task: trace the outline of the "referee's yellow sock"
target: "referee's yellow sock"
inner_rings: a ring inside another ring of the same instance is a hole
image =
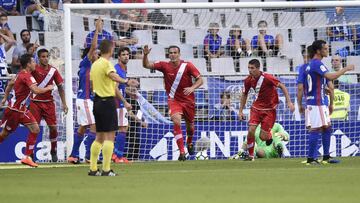
[[[98,158],[100,154],[101,149],[103,145],[97,141],[96,140],[92,143],[90,151],[91,152],[90,157],[90,170],[92,171],[96,171],[98,170],[97,163]]]
[[[103,171],[107,171],[106,172],[110,170],[111,158],[113,153],[114,147],[114,143],[113,141],[105,140],[103,146],[103,151],[102,149],[103,157]]]

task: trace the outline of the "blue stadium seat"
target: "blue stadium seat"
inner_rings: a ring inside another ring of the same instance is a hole
[[[153,105],[160,106],[166,106],[167,104],[167,99],[168,97],[165,91],[163,90],[157,90],[153,91],[153,96],[152,101]]]

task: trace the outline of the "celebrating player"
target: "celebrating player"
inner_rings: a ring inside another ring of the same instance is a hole
[[[194,91],[202,85],[203,81],[199,71],[191,62],[186,62],[180,59],[180,48],[176,46],[169,46],[169,54],[170,62],[166,62],[162,61],[154,63],[149,63],[148,56],[151,50],[145,45],[143,52],[143,64],[144,68],[152,69],[156,69],[164,74],[165,88],[168,95],[168,99],[169,113],[174,124],[174,133],[176,141],[180,151],[179,161],[185,161],[186,159],[184,147],[183,137],[181,129],[181,120],[182,116],[185,118],[187,130],[187,140],[186,140],[188,152],[191,156],[195,153],[192,141],[194,133],[195,102]],[[191,82],[194,77],[196,79],[195,83]]]
[[[35,70],[35,63],[31,55],[25,54],[20,57],[20,62],[22,69],[15,78],[10,81],[5,91],[5,95],[1,102],[0,106],[4,105],[11,90],[14,88],[15,96],[11,99],[7,108],[4,115],[2,122],[2,130],[0,134],[0,143],[12,132],[16,129],[19,124],[25,125],[29,130],[31,134],[37,135],[40,131],[38,123],[32,113],[27,109],[26,102],[29,97],[31,93],[37,94],[41,94],[49,92],[53,89],[53,85],[49,85],[45,87],[38,87],[35,79],[30,73]],[[32,158],[29,156],[21,160],[21,163],[34,167],[39,166],[33,162]],[[28,153],[28,147],[27,150]]]
[[[79,66],[80,69],[78,73],[79,79],[79,83],[77,97],[76,101],[77,111],[77,121],[79,125],[78,134],[74,136],[74,141],[72,150],[71,154],[67,159],[69,163],[73,163],[75,164],[80,163],[79,156],[79,148],[84,138],[85,133],[87,128],[90,127],[90,131],[87,136],[84,142],[86,150],[85,158],[88,162],[90,159],[90,147],[92,143],[95,139],[96,134],[95,121],[93,114],[93,97],[90,84],[90,74],[91,64],[98,59],[98,53],[96,52],[98,37],[99,33],[101,29],[101,25],[102,21],[100,19],[96,21],[96,27],[90,48],[85,48],[83,54],[82,60]]]
[[[330,154],[329,151],[331,134],[332,130],[330,120],[330,114],[332,110],[332,105],[331,102],[329,108],[325,94],[327,85],[327,80],[333,81],[348,71],[354,70],[354,65],[349,65],[339,71],[331,73],[321,61],[323,57],[327,57],[329,52],[329,48],[325,41],[321,40],[315,40],[311,46],[314,54],[314,56],[305,70],[304,74],[305,82],[304,86],[307,103],[306,101],[307,106],[305,112],[305,122],[306,126],[309,130],[309,144],[307,164],[320,164],[317,160],[317,150],[318,140],[322,135],[323,139],[323,143],[324,151],[323,162],[331,162]],[[299,109],[303,109],[300,100]]]
[[[50,133],[51,151],[50,150],[52,162],[57,162],[57,136],[58,134],[57,129],[57,125],[54,100],[51,92],[47,92],[43,94],[33,94],[30,99],[30,110],[33,115],[38,123],[38,125],[43,117],[49,128]],[[49,52],[45,49],[39,49],[38,54],[40,64],[37,64],[34,71],[31,73],[37,82],[39,87],[43,88],[53,84],[54,81],[57,86],[58,90],[62,103],[62,108],[65,114],[67,113],[68,109],[65,99],[65,93],[63,83],[63,79],[57,69],[48,64],[49,56]],[[36,142],[37,137],[37,133],[30,133],[26,143],[26,153],[27,157],[33,156],[34,146]]]
[[[128,163],[127,159],[124,155],[125,148],[126,136],[128,129],[128,113],[127,109],[131,110],[131,106],[125,99],[126,91],[126,84],[119,84],[119,89],[122,94],[122,99],[117,99],[117,109],[118,123],[119,129],[117,134],[115,138],[114,153],[111,159],[116,163]],[[115,65],[115,68],[118,75],[123,78],[126,79],[127,68],[127,64],[129,60],[130,49],[127,47],[121,47],[119,51],[118,58],[118,64]]]
[[[279,87],[283,92],[286,98],[286,102],[290,110],[294,112],[294,106],[290,99],[288,92],[284,84],[281,83],[278,79],[271,75],[260,71],[260,62],[256,59],[250,60],[248,65],[249,75],[244,82],[245,89],[242,95],[241,100],[239,112],[239,118],[244,119],[243,111],[250,90],[252,94],[255,94],[255,98],[250,110],[249,130],[248,131],[247,140],[249,157],[245,160],[254,161],[254,150],[255,132],[257,124],[261,124],[261,128],[260,139],[267,142],[265,143],[268,145],[272,144],[272,140],[271,129],[275,123],[276,115],[276,108],[279,101],[277,92],[276,88]]]

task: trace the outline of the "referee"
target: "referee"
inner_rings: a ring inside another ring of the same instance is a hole
[[[118,130],[118,123],[117,119],[115,97],[122,98],[121,94],[117,87],[117,83],[125,83],[138,86],[138,82],[134,80],[124,79],[119,76],[110,60],[113,54],[114,49],[113,42],[104,39],[99,46],[101,57],[92,64],[90,75],[90,79],[92,83],[93,91],[95,94],[93,112],[95,118],[96,130],[96,138],[91,146],[90,167],[89,176],[114,176],[118,175],[110,169],[111,158],[114,147],[114,139],[116,130]],[[102,148],[103,158],[102,172],[100,173],[97,166],[97,161]]]

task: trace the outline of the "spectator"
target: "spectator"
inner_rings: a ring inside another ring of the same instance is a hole
[[[7,22],[8,22],[8,18],[6,14],[1,14],[0,17],[0,29],[6,29],[11,31],[11,30]]]
[[[60,56],[60,49],[57,47],[52,47],[49,52],[49,64],[56,68],[64,78],[65,74],[65,70],[64,67],[65,63],[63,59]]]
[[[27,52],[26,47],[30,42],[31,36],[30,31],[26,29],[23,29],[20,33],[21,41],[22,39],[22,44],[17,44],[17,45],[14,50],[12,56],[12,65],[11,69],[13,74],[16,74],[18,71],[20,67],[20,62],[19,60],[21,55],[25,54]]]
[[[348,41],[352,40],[352,35],[355,34],[355,27],[353,26],[348,26],[349,20],[348,14],[347,16],[344,11],[344,7],[336,7],[332,17],[329,18],[328,23],[330,25],[335,25],[327,28],[327,34],[329,38],[330,42],[333,41]]]
[[[0,15],[4,14],[5,15],[12,16],[16,16],[21,14],[16,10],[17,4],[17,0],[1,0],[0,3]]]
[[[334,85],[334,98],[333,111],[330,117],[332,119],[344,120],[348,120],[348,113],[350,109],[350,94],[339,89],[339,80],[335,80],[333,81]]]
[[[253,37],[251,43],[252,48],[254,52],[255,53],[259,56],[274,56],[285,57],[282,52],[283,46],[283,37],[281,34],[277,34],[275,38],[271,35],[266,34],[268,23],[264,20],[262,20],[258,22],[258,24],[259,34]]]
[[[38,44],[30,43],[26,45],[26,50],[27,52],[25,53],[32,55],[34,60],[36,64],[39,64],[39,60],[37,54],[37,49],[39,46]]]
[[[41,31],[45,30],[44,29],[44,14],[46,11],[47,10],[43,7],[48,7],[47,4],[48,3],[44,0],[24,0],[23,7],[25,16],[26,15],[32,15],[37,21],[39,25]]]
[[[122,8],[121,13],[129,16],[130,21],[135,22],[146,22],[147,20],[147,10],[145,9],[123,9]],[[145,3],[145,0],[122,0],[122,3]]]
[[[102,21],[101,26],[101,31],[99,32],[98,39],[98,46],[104,40],[114,41],[113,40],[113,36],[107,31],[103,29],[104,22],[101,18],[99,19],[95,19],[94,21],[95,25],[97,20],[101,20]],[[95,31],[96,30],[92,31],[86,36],[85,47],[86,48],[90,47],[91,46],[91,42],[94,36]]]
[[[342,59],[339,55],[335,55],[333,56],[332,57],[331,62],[332,66],[332,70],[331,72],[341,71],[339,70],[343,69],[342,60]],[[339,77],[338,80],[343,83],[351,83],[351,81],[348,75],[343,75]]]
[[[133,36],[133,31],[137,29],[135,27],[134,25],[127,22],[128,16],[124,15],[120,16],[122,17],[118,17],[123,21],[116,22],[114,31],[115,35],[114,34],[114,39],[116,46],[122,47],[123,46],[127,47],[130,49],[131,53],[130,53],[132,58],[136,58],[138,59],[142,58],[141,53],[141,47],[136,45],[138,43],[138,39],[137,38]]]
[[[225,53],[222,51],[221,48],[222,38],[218,35],[219,29],[219,24],[217,23],[210,23],[209,25],[208,34],[205,36],[204,41],[204,51],[205,57],[208,60],[212,58],[218,58]]]
[[[231,28],[230,32],[229,30],[229,38],[227,39],[226,50],[228,51],[229,55],[235,59],[239,59],[240,57],[247,56],[251,56],[252,54],[250,43],[251,42],[247,39],[242,38],[242,30],[241,30],[239,25],[234,25]]]
[[[220,103],[216,104],[215,105],[215,111],[214,115],[210,116],[213,119],[223,121],[236,120],[237,118],[237,112],[235,108],[233,106],[231,102],[231,96],[229,92],[224,91],[224,92],[221,93],[220,98],[221,98]]]
[[[6,52],[10,49],[12,45],[16,43],[15,39],[13,38],[13,34],[8,30],[4,30],[0,29],[0,76],[3,77],[9,76],[8,75],[6,57]],[[0,92],[3,93],[4,93],[6,87],[8,82],[8,80],[0,80]],[[0,94],[0,100],[4,99],[3,98],[3,94]],[[2,110],[0,113],[0,116],[2,116]]]

